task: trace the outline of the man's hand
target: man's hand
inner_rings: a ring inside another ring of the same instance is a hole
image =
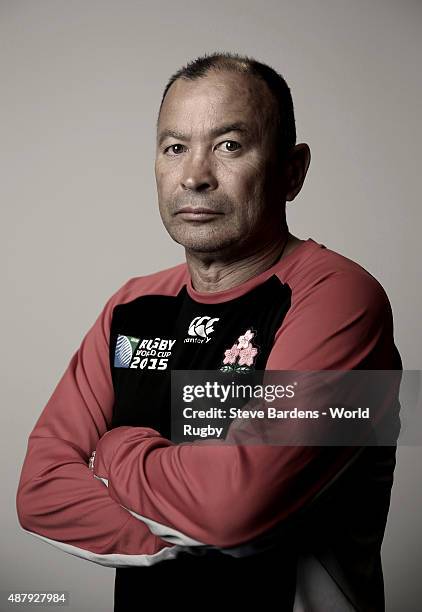
[[[94,467],[94,463],[95,459],[96,451],[94,450],[91,455],[89,460],[89,464],[88,465],[89,469],[93,471]]]
[[[136,429],[137,437],[141,436],[140,442],[150,438],[161,437],[156,430],[146,427],[120,426],[106,432],[100,439],[97,444],[96,448],[92,453],[89,460],[89,469],[92,471],[95,478],[108,482],[111,463],[116,451],[120,445],[127,437],[130,431],[134,434]]]

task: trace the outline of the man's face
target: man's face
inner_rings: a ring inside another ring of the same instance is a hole
[[[265,83],[247,75],[225,72],[210,72],[205,77],[192,81],[178,79],[171,86],[163,103],[158,123],[155,169],[160,215],[170,236],[189,250],[198,252],[228,254],[245,252],[274,237],[274,231],[280,231],[284,209],[283,191],[274,146],[275,124],[275,104]]]

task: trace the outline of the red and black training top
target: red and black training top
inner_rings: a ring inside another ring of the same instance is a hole
[[[303,446],[214,446],[206,442],[180,446],[170,441],[170,374],[172,370],[215,370],[234,363],[258,370],[401,370],[401,358],[394,343],[391,305],[380,283],[358,264],[309,238],[268,270],[232,289],[204,294],[194,290],[186,263],[150,275],[131,278],[108,299],[102,311],[86,334],[32,430],[17,492],[17,512],[23,529],[62,550],[100,564],[116,568],[115,611],[141,610],[144,604],[203,604],[243,604],[258,594],[262,605],[275,601],[279,610],[306,609],[323,610],[324,603],[316,603],[321,592],[338,603],[337,610],[384,610],[384,597],[380,550],[388,510],[395,463],[395,446],[359,448]],[[312,554],[314,567],[297,574],[299,559]],[[274,547],[261,552],[258,544],[274,533]],[[96,449],[94,478],[87,461]],[[246,350],[237,350],[241,337]],[[316,505],[311,502],[323,490]]]

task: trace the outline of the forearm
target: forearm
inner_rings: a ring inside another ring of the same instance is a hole
[[[106,487],[93,477],[87,462],[83,461],[77,448],[54,438],[38,438],[34,436],[29,439],[28,453],[23,467],[16,498],[18,516],[21,526],[33,535],[38,536],[64,551],[100,564],[114,567],[150,564],[175,554],[174,546],[152,534],[148,526],[136,519],[116,501],[110,498]],[[55,461],[48,461],[46,457],[52,457]],[[31,468],[37,465],[37,473]]]
[[[316,493],[353,455],[355,449],[322,449],[315,447],[290,447],[255,445],[215,445],[203,444],[175,445],[152,429],[137,427],[119,427],[107,433],[98,443],[94,467],[95,476],[107,479],[110,497],[136,513],[142,519],[152,519],[162,526],[163,534],[169,526],[186,538],[192,538],[198,542],[223,548],[238,545],[264,533],[305,505]]]

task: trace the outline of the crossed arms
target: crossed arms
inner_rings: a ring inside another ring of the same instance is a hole
[[[183,547],[208,545],[223,548],[241,545],[267,531],[299,510],[344,467],[356,450],[346,447],[339,448],[264,446],[215,446],[207,444],[176,445],[148,427],[119,427],[108,431],[112,420],[113,392],[109,361],[109,332],[113,307],[128,297],[125,284],[109,300],[77,350],[30,434],[16,499],[19,522],[26,531],[69,553],[109,566],[148,565],[176,555]],[[389,368],[393,344],[390,306],[381,287],[368,280],[339,273],[309,292],[309,297],[290,310],[277,335],[267,365],[268,370],[356,369],[360,367]],[[315,320],[315,301],[327,303],[335,297],[337,310]],[[88,466],[89,458],[95,448],[96,454],[94,469],[96,479]]]

